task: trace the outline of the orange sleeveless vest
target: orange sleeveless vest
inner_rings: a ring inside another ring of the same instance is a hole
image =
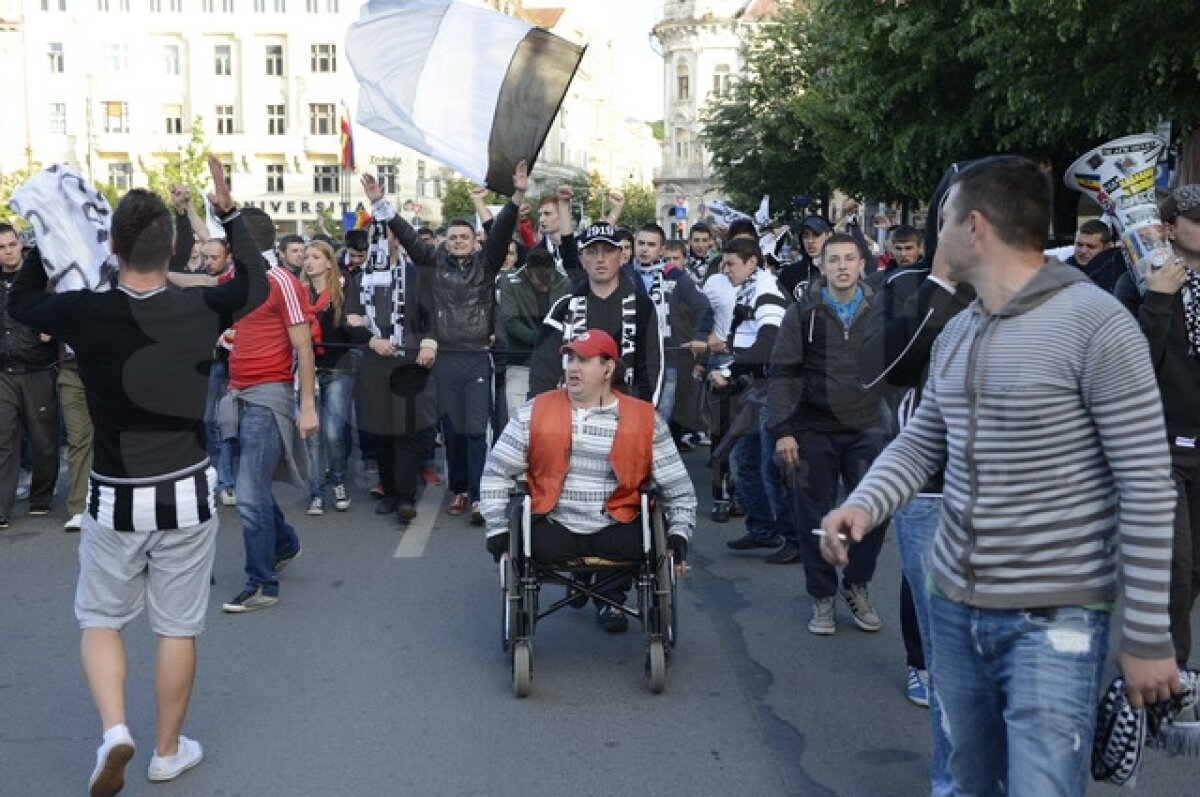
[[[571,447],[572,413],[570,398],[564,388],[535,396],[532,409],[529,435],[527,480],[531,498],[533,514],[544,515],[550,512],[557,503],[568,467]],[[652,404],[618,393],[618,422],[609,460],[618,484],[606,503],[607,513],[618,522],[627,523],[635,519],[640,511],[640,491],[651,475],[655,413]]]

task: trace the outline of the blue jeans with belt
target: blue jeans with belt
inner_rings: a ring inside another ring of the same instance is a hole
[[[983,797],[1006,795],[1036,795],[1040,797],[1077,797],[1085,793],[1103,667],[1105,662],[1110,618],[1107,611],[1074,606],[1020,610],[994,610],[971,607],[936,594],[931,597],[934,684],[942,706],[952,744],[949,765],[956,795]]]

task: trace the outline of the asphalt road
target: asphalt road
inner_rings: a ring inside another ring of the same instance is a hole
[[[804,629],[810,612],[799,566],[766,566],[760,556],[731,554],[722,544],[740,528],[709,522],[701,453],[688,455],[703,503],[688,574],[679,585],[680,636],[662,696],[646,691],[641,633],[611,636],[598,629],[592,610],[565,611],[542,622],[535,637],[533,692],[516,700],[498,633],[498,578],[479,529],[445,513],[439,487],[427,493],[422,523],[408,531],[373,513],[365,476],[356,477],[351,511],[306,518],[302,494],[285,487],[276,492],[303,541],[304,553],[286,573],[278,606],[248,615],[223,615],[219,605],[239,591],[242,577],[241,532],[235,509],[223,508],[208,631],[201,638],[199,674],[185,733],[205,744],[206,761],[171,785],[151,785],[143,778],[153,745],[153,639],[142,618],[128,629],[130,726],[139,745],[124,794],[247,797],[427,795],[453,797],[537,795],[927,795],[928,715],[904,699],[904,654],[898,626],[898,562],[893,545],[886,545],[872,593],[886,625],[877,635],[859,632],[840,606],[838,634],[818,639]],[[0,540],[0,796],[84,795],[100,730],[78,666],[78,631],[72,614],[77,537],[60,531],[64,517],[27,518],[19,512]],[[1146,795],[1191,794],[1200,778],[1200,759],[1170,759],[1150,752],[1139,791]],[[1088,794],[1115,795],[1116,789],[1094,786]]]

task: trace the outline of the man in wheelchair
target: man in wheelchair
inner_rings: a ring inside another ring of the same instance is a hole
[[[650,404],[613,389],[622,384],[619,353],[611,335],[593,328],[561,348],[567,359],[565,388],[542,393],[516,410],[487,459],[482,476],[480,506],[487,527],[486,548],[498,562],[509,549],[509,503],[516,476],[525,476],[532,504],[532,558],[551,565],[591,557],[619,561],[639,560],[642,556],[641,493],[655,490],[678,572],[682,571],[695,520],[695,491],[668,429]],[[628,617],[614,606],[598,605],[598,623],[609,633],[622,633],[628,628]],[[603,595],[622,606],[633,577],[628,576],[604,588]]]

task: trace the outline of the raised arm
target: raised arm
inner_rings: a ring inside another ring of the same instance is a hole
[[[266,300],[269,290],[266,274],[267,264],[234,205],[223,169],[215,157],[210,155],[208,160],[214,188],[208,199],[224,228],[229,242],[234,264],[234,277],[222,285],[204,288],[204,297],[207,305],[222,315],[221,330],[250,313]]]
[[[492,229],[485,241],[483,253],[487,269],[493,274],[498,273],[507,256],[508,245],[516,230],[518,219],[518,209],[524,198],[528,185],[528,169],[526,161],[518,161],[513,178],[515,189],[510,201],[504,206],[496,218]]]
[[[383,189],[372,174],[364,174],[360,180],[367,198],[371,204],[372,213],[375,218],[385,222],[412,259],[415,264],[423,268],[436,268],[437,260],[436,249],[422,241],[414,228],[386,201]]]

